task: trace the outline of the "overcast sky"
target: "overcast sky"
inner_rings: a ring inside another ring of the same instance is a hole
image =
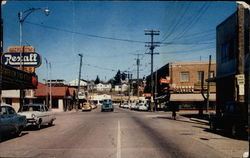
[[[24,44],[34,46],[37,52],[52,63],[52,79],[62,79],[69,81],[78,78],[79,68],[79,53],[83,54],[82,78],[90,80],[95,79],[97,75],[103,80],[108,80],[114,76],[119,68],[122,71],[128,70],[133,72],[133,77],[136,77],[136,67],[135,54],[140,54],[141,62],[141,68],[140,76],[146,76],[150,74],[150,55],[144,54],[149,51],[145,46],[145,41],[150,41],[150,37],[144,35],[144,29],[154,29],[160,31],[160,35],[155,37],[155,41],[164,42],[154,50],[160,54],[154,56],[154,69],[161,67],[169,62],[184,61],[192,61],[207,60],[210,53],[215,60],[216,26],[236,11],[236,2],[169,2],[149,1],[141,2],[123,1],[95,2],[85,1],[58,1],[54,2],[32,1],[11,1],[2,6],[2,12],[4,23],[4,51],[7,51],[8,46],[12,46],[19,45],[19,31],[18,12],[26,10],[30,8],[47,7],[51,10],[48,17],[40,10],[34,12],[28,16],[24,23],[23,36]],[[43,64],[35,70],[38,75],[39,81],[46,79],[46,65],[43,60]]]

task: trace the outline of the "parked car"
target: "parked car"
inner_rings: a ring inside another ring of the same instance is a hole
[[[91,111],[92,110],[92,106],[88,103],[83,103],[82,110],[83,111]]]
[[[111,99],[106,99],[104,100],[103,101],[103,102],[101,106],[101,112],[106,111],[114,111],[114,106]]]
[[[141,103],[136,103],[135,106],[134,110],[139,110],[139,104]]]
[[[22,133],[21,132],[26,125],[26,116],[24,116],[20,115],[15,112],[14,108],[9,105],[5,104],[0,106],[0,141],[2,137],[2,136],[8,134],[14,134],[18,136]]]
[[[93,109],[97,108],[97,105],[93,103],[92,105],[91,103],[91,108]]]
[[[210,128],[211,130],[215,130],[220,129],[226,131],[230,131],[232,136],[234,137],[238,137],[238,136],[247,134],[247,128],[248,130],[247,123],[247,119],[245,119],[239,105],[238,106],[237,102],[228,102],[225,109],[220,115],[215,115],[210,117],[209,122]]]
[[[136,103],[131,103],[130,109],[133,110],[135,110],[136,106]]]
[[[26,116],[27,120],[27,126],[36,126],[38,130],[39,129],[40,129],[42,125],[48,124],[48,125],[52,126],[54,121],[56,118],[52,111],[49,111],[46,105],[42,104],[24,104],[20,110],[19,114],[22,115]]]
[[[138,110],[143,111],[148,111],[148,105],[143,103],[139,103],[138,106]]]
[[[128,103],[124,103],[120,106],[124,108],[129,108],[129,107]]]

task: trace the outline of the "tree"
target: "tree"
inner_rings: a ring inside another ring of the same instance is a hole
[[[97,84],[101,83],[100,82],[99,76],[97,74],[97,77],[94,83]]]
[[[118,71],[114,78],[114,83],[116,84],[120,84],[121,82],[121,73],[119,69]]]
[[[124,80],[126,80],[127,76],[127,75],[124,71],[121,75],[121,79]]]

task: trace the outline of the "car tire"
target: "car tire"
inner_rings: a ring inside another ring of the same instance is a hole
[[[36,126],[36,127],[39,131],[41,129],[42,119],[40,118],[37,125]]]
[[[19,137],[22,136],[22,132],[23,128],[21,125],[18,129],[18,130],[15,134],[15,136]]]
[[[216,128],[215,123],[211,122],[210,123],[210,130],[215,131],[216,131]]]
[[[41,128],[41,124],[37,124],[36,127],[37,130],[40,130]]]
[[[236,125],[232,125],[231,130],[231,134],[233,138],[237,138],[237,129]]]
[[[53,126],[53,120],[49,123],[48,124],[49,126]]]

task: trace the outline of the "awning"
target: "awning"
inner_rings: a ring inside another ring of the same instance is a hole
[[[202,94],[171,94],[170,97],[170,101],[204,101],[204,97],[203,99]],[[209,95],[209,101],[216,101],[216,95],[217,94],[213,93]]]
[[[168,95],[162,95],[155,98],[156,99],[163,99]]]
[[[22,88],[23,89],[34,89],[36,88],[36,84],[35,86],[37,80],[36,76],[33,74],[28,73],[14,68],[9,66],[6,66],[0,63],[0,90],[14,90]],[[34,80],[34,85],[33,83]]]

